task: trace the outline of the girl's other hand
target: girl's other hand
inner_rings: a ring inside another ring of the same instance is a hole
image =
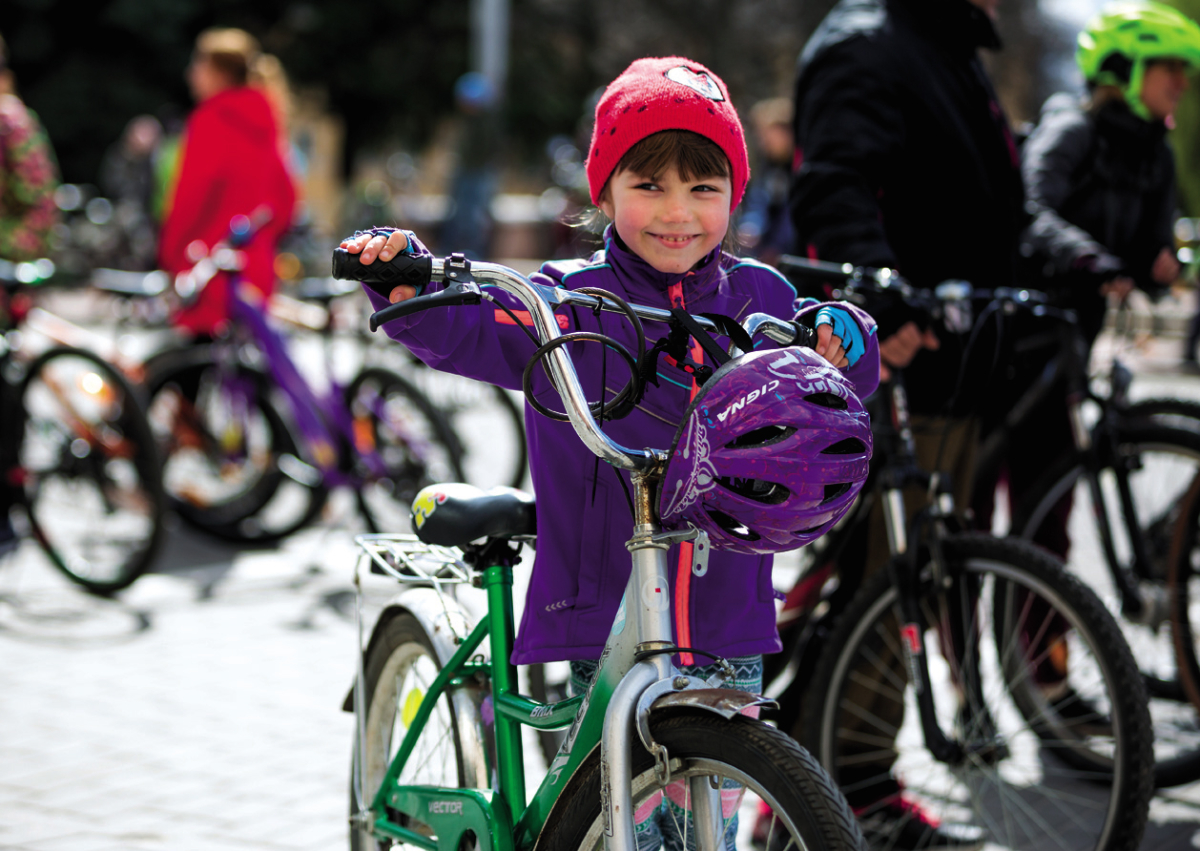
[[[398,230],[386,237],[367,233],[343,240],[340,247],[352,254],[360,254],[360,262],[365,265],[371,264],[378,258],[385,262],[390,260],[406,248],[408,244],[404,233]],[[389,295],[389,302],[394,303],[414,298],[417,290],[411,285],[397,285]]]
[[[832,324],[821,324],[816,327],[817,339],[817,345],[814,351],[823,357],[836,368],[844,368],[850,365],[845,353],[842,337],[834,335]]]

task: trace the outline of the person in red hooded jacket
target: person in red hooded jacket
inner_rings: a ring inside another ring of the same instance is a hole
[[[186,271],[228,234],[231,219],[238,215],[250,216],[264,206],[271,210],[271,217],[245,248],[246,264],[242,273],[247,281],[268,296],[275,285],[273,265],[277,240],[289,226],[297,194],[281,154],[280,131],[273,109],[263,91],[249,84],[259,52],[256,39],[239,29],[209,29],[199,35],[186,78],[197,105],[187,122],[173,184],[169,189],[159,245],[159,265],[171,275]],[[221,274],[211,280],[195,302],[179,311],[174,320],[177,326],[194,334],[213,334],[227,319],[228,276]]]

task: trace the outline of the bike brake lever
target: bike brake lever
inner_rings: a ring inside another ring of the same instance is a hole
[[[446,261],[443,268],[445,276],[450,282],[445,289],[437,293],[416,297],[390,305],[373,314],[368,322],[372,332],[386,322],[421,311],[438,307],[481,303],[483,294],[471,273],[470,261],[463,254],[453,254]],[[431,278],[432,257],[409,257],[410,260],[424,260],[425,283]],[[410,283],[410,280],[397,280],[389,286],[388,293],[399,283]],[[372,282],[365,281],[370,287]]]
[[[473,281],[456,281],[440,292],[426,296],[420,296],[390,305],[371,315],[369,325],[371,331],[377,330],[380,325],[398,318],[436,307],[470,304],[478,304],[483,300],[479,285]]]

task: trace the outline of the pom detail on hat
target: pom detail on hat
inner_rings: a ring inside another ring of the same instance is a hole
[[[667,130],[682,130],[694,132],[709,139],[725,153],[731,168],[731,210],[742,200],[750,172],[743,128],[722,80],[704,66],[682,57],[637,59],[607,87],[596,107],[591,153],[586,164],[591,200],[598,205],[600,194],[623,156],[636,144],[652,134]],[[602,137],[605,141],[603,148],[598,143]]]

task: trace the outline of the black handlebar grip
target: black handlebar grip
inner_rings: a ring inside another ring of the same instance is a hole
[[[793,322],[796,332],[796,336],[794,340],[793,345],[804,347],[811,349],[815,349],[817,345],[817,334],[815,330],[797,322]]]
[[[432,267],[432,256],[417,256],[401,253],[387,262],[377,259],[372,264],[361,264],[360,254],[353,254],[342,248],[336,248],[333,254],[332,275],[335,279],[359,281],[386,298],[397,285],[405,284],[413,286],[419,290],[431,281]]]

